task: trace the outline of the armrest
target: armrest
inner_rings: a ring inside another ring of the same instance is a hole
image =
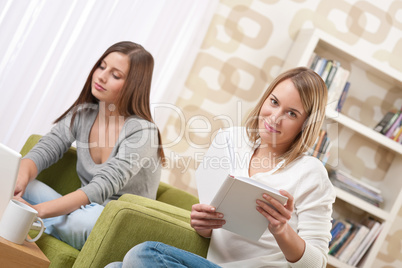
[[[25,156],[35,145],[40,139],[42,137],[41,135],[33,134],[28,137],[28,138],[20,152],[22,156]]]
[[[131,203],[139,205],[159,212],[174,218],[180,220],[189,224],[190,222],[190,211],[189,211],[185,209],[168,204],[157,200],[154,200],[140,196],[136,195],[128,194],[123,194],[119,199],[119,201],[122,201]]]
[[[157,200],[165,203],[169,204],[191,211],[191,208],[193,204],[199,203],[199,199],[195,196],[182,190],[172,186],[163,182],[160,182],[158,189],[157,196]]]
[[[188,223],[156,210],[136,204],[120,200],[109,202],[106,206],[79,255],[73,267],[103,267],[112,262],[117,261],[121,261],[127,252],[134,246],[146,241],[159,241],[194,253],[205,257],[208,249],[209,240],[198,235]],[[179,207],[177,211],[182,211]]]

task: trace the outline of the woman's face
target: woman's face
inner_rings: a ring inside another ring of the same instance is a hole
[[[290,79],[287,79],[278,84],[265,101],[260,111],[259,118],[259,132],[261,139],[261,144],[268,144],[271,146],[281,148],[285,151],[290,147],[296,137],[302,129],[303,124],[307,118],[307,115],[303,107],[299,93]]]
[[[126,80],[129,70],[129,57],[123,53],[117,52],[112,52],[105,57],[97,68],[93,74],[92,79],[92,93],[99,101],[103,101],[107,104],[112,104],[114,103]]]

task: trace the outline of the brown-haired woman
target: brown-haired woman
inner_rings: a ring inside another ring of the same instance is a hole
[[[160,179],[161,165],[164,159],[159,130],[153,122],[150,110],[150,92],[154,63],[152,55],[139,45],[129,41],[117,43],[108,48],[93,67],[79,96],[72,106],[55,121],[55,125],[21,161],[14,197],[22,201],[21,197],[38,211],[38,216],[44,219],[46,232],[78,249],[81,249],[107,201],[114,200],[126,192],[155,199]],[[62,196],[46,185],[34,179],[43,170],[59,160],[72,144],[76,141],[77,153],[77,172],[82,184],[81,188],[69,194]]]

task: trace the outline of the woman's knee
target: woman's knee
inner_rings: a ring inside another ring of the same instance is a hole
[[[154,252],[157,245],[161,243],[153,241],[147,241],[133,247],[133,248],[128,251],[124,258],[124,263],[133,263],[141,259],[148,258],[150,254],[154,256]]]
[[[28,202],[35,205],[41,203],[59,198],[62,196],[53,189],[44,183],[35,179],[30,182],[27,186],[24,193],[23,198]]]
[[[92,204],[82,207],[79,209],[71,213],[67,218],[67,222],[71,229],[73,233],[76,232],[82,233],[83,232],[89,234],[93,228],[95,224],[102,212],[104,207],[100,205],[91,203]]]
[[[56,232],[60,239],[77,249],[81,249],[92,230],[96,222],[103,210],[103,206],[96,204],[91,204],[77,210],[73,212],[67,216],[65,222],[62,222],[53,226]]]

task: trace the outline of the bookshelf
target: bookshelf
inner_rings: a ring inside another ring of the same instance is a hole
[[[348,98],[362,102],[360,111],[356,112],[356,107],[345,112],[340,113],[332,109],[327,109],[325,124],[330,128],[329,132],[331,140],[335,143],[331,147],[328,164],[347,173],[351,172],[354,164],[364,165],[365,158],[359,159],[355,156],[348,155],[348,150],[338,148],[347,146],[350,139],[357,140],[361,146],[369,148],[388,160],[387,165],[384,172],[377,172],[375,178],[367,178],[367,174],[360,172],[362,175],[357,178],[381,190],[383,194],[384,201],[381,207],[377,207],[339,188],[335,188],[337,196],[334,206],[334,217],[350,218],[354,220],[360,220],[368,216],[372,217],[382,223],[383,228],[371,247],[357,267],[372,267],[375,259],[385,239],[402,204],[402,145],[373,130],[375,126],[384,114],[378,114],[378,109],[373,113],[373,107],[363,102],[369,98],[383,98],[390,90],[402,92],[402,73],[386,65],[375,61],[365,55],[360,51],[351,47],[334,37],[318,29],[301,29],[298,34],[294,43],[290,50],[283,66],[282,71],[299,66],[307,66],[312,54],[315,53],[325,58],[339,61],[344,68],[350,71],[349,80],[351,84],[345,106],[348,104]],[[328,267],[352,267],[332,256],[328,257]],[[352,163],[354,158],[357,163]]]

